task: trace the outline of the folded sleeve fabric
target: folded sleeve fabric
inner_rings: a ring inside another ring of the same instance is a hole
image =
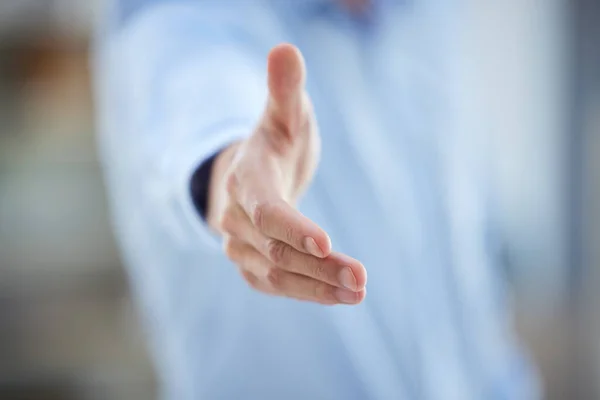
[[[190,189],[192,200],[197,211],[206,222],[208,209],[209,191],[211,181],[211,177],[214,161],[220,152],[218,152],[202,162],[194,172],[190,182]]]
[[[190,187],[192,178],[201,166],[229,144],[250,134],[262,112],[266,99],[266,57],[270,48],[279,40],[279,29],[268,9],[260,6],[261,2],[235,2],[235,8],[228,0],[188,2],[158,1],[154,0],[138,7],[125,18],[112,25],[102,37],[98,54],[105,76],[100,85],[105,94],[102,107],[108,110],[107,115],[119,115],[118,126],[107,130],[121,135],[109,139],[108,163],[120,164],[119,173],[130,175],[140,186],[146,206],[158,214],[156,218],[166,222],[178,235],[203,239],[207,245],[219,244],[208,230],[198,211],[198,199],[192,198]]]

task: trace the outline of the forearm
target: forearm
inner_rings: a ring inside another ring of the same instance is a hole
[[[262,111],[266,95],[262,55],[257,48],[235,38],[230,33],[239,29],[250,29],[220,15],[205,12],[203,1],[192,5],[152,6],[103,39],[101,49],[97,54],[97,66],[101,125],[108,125],[101,135],[106,167],[125,190],[130,193],[138,192],[149,209],[148,214],[169,222],[177,230],[193,237],[189,229],[202,230],[203,224],[196,211],[190,195],[190,181],[194,172],[204,161],[224,148],[250,134]],[[104,116],[109,116],[113,121],[107,124]],[[213,4],[211,10],[219,7]]]

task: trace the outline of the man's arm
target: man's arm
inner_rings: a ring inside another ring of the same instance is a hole
[[[169,226],[189,237],[199,236],[200,243],[214,248],[219,244],[209,233],[194,207],[190,196],[189,181],[197,167],[228,145],[250,135],[261,114],[267,95],[264,59],[279,34],[267,10],[253,6],[254,2],[241,2],[233,9],[229,1],[174,2],[157,0],[147,1],[135,8],[125,7],[131,1],[121,0],[117,11],[129,10],[127,15],[116,12],[107,24],[96,49],[96,74],[100,108],[99,125],[109,125],[101,137],[101,144],[108,149],[104,155],[106,169],[118,171],[122,181],[127,173],[132,175],[129,179],[145,193],[144,201],[156,203],[156,219],[167,220]]]
[[[200,230],[206,229],[195,208],[204,209],[209,224],[222,235],[226,255],[239,267],[244,277],[253,288],[267,293],[327,304],[360,302],[365,294],[366,272],[359,262],[341,254],[331,252],[331,245],[327,234],[295,208],[296,201],[310,182],[318,159],[319,136],[310,101],[304,89],[305,71],[300,51],[289,45],[279,46],[269,53],[268,68],[264,68],[262,46],[269,41],[260,39],[266,28],[252,25],[271,23],[267,13],[262,22],[256,18],[266,11],[259,6],[246,10],[228,7],[227,2],[154,5],[130,18],[113,37],[112,68],[121,79],[120,96],[124,108],[123,151],[117,156],[129,158],[125,172],[143,183],[144,201],[150,201],[156,219],[173,218],[173,223],[184,228],[192,224]],[[178,207],[188,212],[174,212]]]

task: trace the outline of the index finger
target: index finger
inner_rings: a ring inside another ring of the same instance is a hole
[[[267,236],[290,245],[299,251],[321,258],[326,257],[331,253],[331,242],[327,233],[316,224],[282,199],[274,202],[259,202],[252,205],[249,214],[252,222],[257,229]]]

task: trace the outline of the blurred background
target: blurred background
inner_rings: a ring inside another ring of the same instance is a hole
[[[0,0],[0,399],[155,399],[154,379],[138,320],[129,298],[127,286],[109,224],[105,196],[94,145],[94,122],[90,83],[89,42],[101,11],[101,0]],[[513,288],[518,330],[540,367],[549,399],[600,399],[600,142],[600,2],[593,0],[511,0],[496,2],[468,1],[469,18],[463,29],[475,56],[477,78],[484,91],[490,137],[494,146],[493,162],[503,227],[511,242],[504,254]]]
[[[109,224],[103,186],[95,149],[93,110],[91,97],[88,46],[100,2],[71,0],[0,0],[0,399],[65,399],[154,399],[153,375],[146,353],[143,334],[139,331],[137,318],[128,298],[127,287]]]

